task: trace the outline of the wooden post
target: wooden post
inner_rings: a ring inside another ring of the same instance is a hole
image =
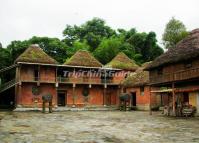
[[[37,80],[37,86],[40,86],[40,65],[38,65],[37,69],[38,67],[38,77],[35,78],[39,78]]]
[[[15,85],[15,106],[17,106],[18,102],[18,98],[19,92],[18,94],[19,90],[19,84]],[[19,83],[19,67],[16,67],[15,79],[17,83],[18,81]],[[20,65],[19,64],[19,66],[20,66]]]
[[[49,113],[52,113],[52,101],[49,101]]]
[[[89,81],[88,81],[90,85],[91,83],[91,68],[89,71]]]
[[[42,104],[42,112],[45,113],[45,101],[43,101]]]
[[[73,106],[75,106],[75,86],[76,86],[73,82],[73,89],[72,93],[73,99]]]
[[[151,104],[151,93],[152,95],[151,90],[151,86],[149,86],[149,115],[152,115],[152,111],[151,106],[152,102]]]
[[[105,83],[104,88],[103,101],[104,106],[108,105],[107,104],[107,98],[106,91],[107,85]]]
[[[117,92],[117,96],[116,100],[117,98],[116,102],[117,101],[116,103],[119,107],[120,105],[120,98],[119,100],[120,92],[120,86],[118,86]]]
[[[173,112],[174,117],[176,115],[175,102],[175,93],[174,89],[175,91],[175,86],[173,82],[172,85],[172,98]]]
[[[55,83],[57,83],[58,82],[57,77],[58,77],[57,74],[57,70],[58,70],[56,66],[55,73]]]

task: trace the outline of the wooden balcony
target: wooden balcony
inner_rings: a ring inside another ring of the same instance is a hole
[[[85,78],[81,77],[75,78],[76,77],[67,78],[61,77],[57,77],[57,82],[59,83],[74,84],[72,83],[79,84],[103,84],[116,85],[120,84],[120,81],[107,79],[106,80],[99,78]]]
[[[50,77],[51,78],[47,77],[40,77],[42,78],[36,77],[30,77],[26,78],[22,78],[21,81],[22,82],[33,82],[46,83],[55,83],[56,82],[55,79],[56,78]]]
[[[175,81],[180,81],[192,79],[199,78],[199,67],[195,68],[192,68],[185,70],[178,71],[173,73],[164,74],[155,76],[151,76],[150,79],[150,83],[152,84],[156,84],[167,83]]]
[[[98,77],[97,78],[81,77],[75,78],[77,77],[64,78],[66,77],[58,77],[57,76],[56,81],[54,77],[51,78],[47,77],[40,77],[42,78],[34,77],[27,77],[29,78],[24,78],[20,79],[21,82],[25,82],[42,83],[58,83],[73,84],[73,83],[78,84],[101,84],[116,85],[120,84],[121,81],[119,80],[105,79],[107,80],[102,79]]]

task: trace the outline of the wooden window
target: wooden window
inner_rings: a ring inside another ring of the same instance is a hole
[[[140,87],[140,95],[143,96],[144,96],[144,86]]]
[[[189,103],[189,93],[188,92],[184,92],[183,95],[183,99],[185,103]]]
[[[38,69],[34,69],[34,80],[37,81],[39,77],[39,73]]]
[[[126,93],[126,88],[123,88],[123,93]]]
[[[159,68],[157,71],[158,76],[159,75],[162,75],[163,73],[163,68]]]

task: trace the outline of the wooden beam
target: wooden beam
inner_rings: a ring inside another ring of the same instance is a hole
[[[172,84],[172,101],[173,111],[174,117],[176,115],[175,102],[175,86],[173,82]]]
[[[21,73],[20,75],[21,69],[21,65],[20,65],[18,66],[17,66],[15,75],[16,81],[17,82],[19,82],[19,84],[16,84],[15,87],[15,106],[19,105],[20,101],[21,91]]]
[[[152,95],[151,90],[151,86],[149,86],[149,92],[150,90],[149,95],[149,115],[152,115],[152,111],[151,106],[152,102],[151,104],[151,93]]]
[[[73,84],[72,97],[73,95],[73,106],[75,106],[75,86],[77,85]]]
[[[106,88],[104,86],[103,99],[103,105],[107,105],[107,101]]]

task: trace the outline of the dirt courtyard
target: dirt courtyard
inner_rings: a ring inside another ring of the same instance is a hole
[[[67,143],[141,143],[156,143],[160,142],[165,143],[173,143],[171,142],[180,143],[189,143],[193,142],[198,143],[199,141],[199,119],[197,118],[179,119],[168,117],[161,116],[159,112],[155,113],[151,116],[147,112],[133,111],[135,112],[103,111],[81,111],[75,112],[69,111],[67,112],[55,112],[51,114],[44,114],[37,112],[0,112],[0,143],[60,143],[64,142]]]

